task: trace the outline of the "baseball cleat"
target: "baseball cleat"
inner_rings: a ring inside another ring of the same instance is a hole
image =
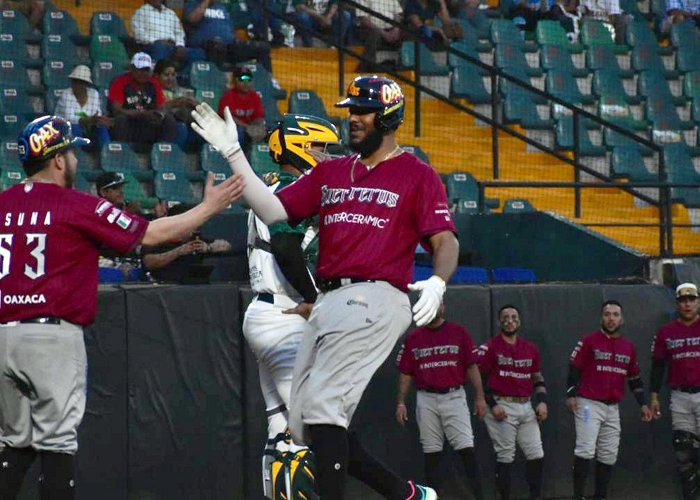
[[[438,500],[438,496],[435,490],[429,487],[416,484],[412,481],[408,481],[409,486],[411,491],[406,500]]]

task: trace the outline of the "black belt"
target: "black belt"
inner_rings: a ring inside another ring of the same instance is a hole
[[[676,390],[681,392],[693,394],[700,393],[700,387],[696,386],[679,386],[681,387],[676,387],[672,389]]]
[[[271,304],[274,304],[274,295],[270,293],[260,293],[258,294],[257,295],[257,300]]]
[[[26,318],[16,322],[26,324],[41,324],[60,325],[61,321],[61,318],[53,316],[48,316],[44,317]],[[11,321],[3,324],[12,323]]]
[[[369,279],[349,278],[334,278],[330,279],[318,278],[316,283],[318,287],[321,291],[325,293],[330,291],[335,290],[343,286],[356,283],[362,283],[375,282],[376,280]]]
[[[417,389],[419,390],[430,393],[441,394],[445,394],[449,393],[454,392],[462,388],[462,386],[460,385],[450,387],[446,388],[421,388]]]

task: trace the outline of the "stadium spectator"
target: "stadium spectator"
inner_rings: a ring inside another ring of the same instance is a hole
[[[521,28],[526,31],[534,31],[539,20],[551,18],[550,10],[554,5],[554,0],[514,0],[510,5],[508,12],[509,16],[512,17]]]
[[[596,0],[581,0],[578,9],[581,15],[581,23],[588,19],[595,19],[611,25],[614,30],[614,39],[617,44],[625,44],[625,35],[626,25],[632,20],[631,16],[624,14],[620,6],[620,0],[606,0],[602,1]]]
[[[146,3],[135,12],[131,20],[132,28],[135,39],[156,61],[167,58],[173,59],[181,63],[204,59],[204,50],[185,46],[185,32],[182,24],[175,11],[165,6],[162,0],[146,0]]]
[[[333,44],[339,44],[340,39],[346,40],[351,30],[353,22],[353,16],[350,11],[339,8],[338,0],[291,0],[295,10],[290,15],[294,23],[298,27],[304,47],[309,47],[313,46],[313,32],[331,33]]]
[[[40,31],[42,21],[46,8],[46,0],[2,0],[0,3],[0,10],[12,9],[23,13],[27,18],[32,29],[37,32]]]
[[[700,4],[698,4],[697,0],[666,0],[666,17],[662,23],[661,28],[662,33],[667,33],[670,31],[671,25],[684,22],[690,22],[696,24],[700,21]]]
[[[55,106],[54,115],[60,116],[70,123],[74,134],[78,136],[87,137],[101,145],[111,141],[108,129],[113,123],[112,119],[102,115],[99,92],[94,88],[89,67],[81,64],[73,69],[69,76],[71,86],[63,90]]]
[[[397,45],[401,40],[401,33],[400,28],[392,25],[358,8],[356,11],[358,31],[358,37],[364,47],[364,56],[369,62],[361,61],[357,69],[358,72],[371,72],[377,70],[377,51],[380,47],[387,46],[395,50]],[[357,3],[390,19],[400,22],[403,14],[403,9],[398,0],[357,0]]]
[[[228,107],[237,125],[242,148],[247,157],[253,144],[260,141],[266,136],[265,121],[265,113],[261,97],[253,88],[253,74],[248,67],[240,67],[236,69],[233,86],[224,93],[220,100],[218,109],[219,115],[224,116],[224,109]]]
[[[289,5],[287,0],[268,0],[267,7],[272,11],[272,15],[264,15],[262,6],[263,0],[247,0],[246,2],[252,22],[252,37],[257,40],[268,41],[268,33],[271,33],[272,37],[271,43],[272,47],[280,47],[285,45],[285,33],[283,29],[284,21],[282,16],[286,14],[288,10]],[[293,40],[289,46],[293,48]],[[290,29],[289,25],[284,29]]]
[[[157,247],[144,247],[142,257],[142,263],[143,269],[150,273],[151,278],[160,282],[191,284],[200,283],[208,283],[213,266],[204,264],[204,260],[207,255],[223,254],[231,251],[231,245],[228,241],[221,239],[210,241],[203,240],[199,231],[194,231],[186,240],[173,242]],[[192,207],[186,204],[179,204],[170,208],[167,215],[176,215],[184,212]]]
[[[114,124],[112,130],[112,138],[117,141],[129,142],[148,146],[157,141],[174,142],[176,138],[176,121],[173,114],[164,110],[165,97],[159,81],[151,74],[152,66],[152,59],[148,54],[140,52],[133,55],[130,71],[115,78],[109,88],[109,101],[114,118]]]
[[[189,44],[193,47],[202,48],[206,53],[208,59],[214,61],[218,64],[227,63],[233,64],[251,59],[255,59],[271,72],[270,44],[266,41],[255,41],[239,40],[234,36],[232,19],[224,4],[216,0],[190,0],[185,4],[183,16],[189,27]]]
[[[201,145],[201,139],[189,126],[192,120],[191,112],[199,102],[193,96],[193,91],[179,86],[177,81],[176,64],[173,60],[163,59],[156,63],[154,73],[162,87],[165,98],[163,109],[173,114],[176,120],[177,137],[175,142],[179,144],[197,144]]]
[[[404,20],[410,29],[415,30],[420,40],[432,49],[439,49],[449,44],[450,40],[463,38],[463,34],[461,26],[450,18],[449,12],[446,5],[445,0],[406,0],[404,6]],[[441,21],[443,27],[438,27],[434,25],[436,18]]]

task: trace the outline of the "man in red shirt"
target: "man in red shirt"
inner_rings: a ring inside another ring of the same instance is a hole
[[[526,479],[529,487],[531,500],[541,499],[543,450],[539,424],[547,418],[546,387],[541,371],[539,351],[535,345],[517,335],[521,323],[519,310],[509,303],[499,310],[500,333],[478,348],[478,362],[485,379],[486,400],[491,409],[486,418],[486,423],[497,457],[496,481],[501,500],[509,500],[511,487],[511,467],[515,457],[517,442],[526,458]],[[530,401],[534,391],[535,409]]]
[[[18,138],[18,149],[27,180],[0,193],[0,211],[3,215],[3,228],[0,232],[0,375],[0,441],[5,446],[0,455],[0,499],[9,500],[17,498],[25,473],[37,456],[41,457],[41,497],[56,500],[74,499],[73,457],[77,450],[77,429],[84,413],[87,369],[83,327],[93,322],[97,308],[98,260],[101,244],[127,254],[141,244],[153,245],[184,236],[225,208],[241,195],[241,178],[232,178],[214,187],[212,173],[208,178],[203,202],[186,213],[149,222],[136,215],[126,213],[106,200],[72,189],[77,167],[73,148],[89,144],[89,140],[72,136],[70,124],[60,117],[45,116],[28,123]]]
[[[699,443],[700,430],[696,416],[700,411],[700,324],[698,310],[698,289],[693,283],[683,283],[676,288],[676,298],[678,318],[660,328],[652,344],[652,365],[650,385],[651,410],[655,419],[661,418],[659,397],[666,364],[669,368],[668,383],[671,388],[671,401],[670,406],[673,434],[673,446],[682,487],[684,499],[695,499],[700,491],[700,478],[698,472],[697,448]]]
[[[161,85],[158,79],[152,75],[152,58],[146,53],[140,52],[135,54],[132,58],[130,71],[115,78],[110,85],[108,97],[112,113],[115,119],[111,134],[113,140],[118,141],[142,144],[148,146],[155,142],[173,142],[176,137],[176,121],[173,114],[163,109],[165,98]]]
[[[579,342],[570,357],[570,369],[567,381],[567,407],[575,415],[576,438],[575,457],[573,473],[575,500],[584,499],[584,491],[589,462],[596,457],[595,499],[605,499],[613,465],[617,459],[621,433],[619,409],[619,402],[623,399],[625,380],[641,408],[641,416],[644,423],[652,419],[651,409],[647,405],[635,348],[629,339],[622,337],[620,329],[624,323],[621,304],[613,299],[602,304],[601,329],[587,335]]]
[[[238,128],[239,136],[244,153],[248,156],[253,143],[261,141],[266,136],[265,125],[265,113],[261,97],[253,88],[253,73],[248,67],[242,66],[236,69],[234,77],[234,85],[223,94],[219,102],[219,115],[224,117],[224,110],[228,108]]]
[[[426,483],[438,491],[440,480],[440,463],[445,435],[463,462],[469,484],[476,500],[484,500],[478,468],[474,453],[474,442],[469,410],[463,386],[468,376],[475,390],[475,404],[477,416],[483,418],[487,411],[481,379],[474,354],[474,345],[469,333],[463,326],[444,320],[444,304],[435,318],[428,324],[409,333],[398,355],[397,366],[400,371],[396,415],[397,422],[403,427],[408,420],[406,401],[411,385],[414,379],[417,391],[416,404],[416,416],[425,462]]]

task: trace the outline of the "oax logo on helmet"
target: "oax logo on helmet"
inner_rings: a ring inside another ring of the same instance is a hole
[[[35,155],[42,153],[40,152],[48,153],[50,150],[44,150],[47,144],[50,144],[53,139],[60,136],[60,132],[55,128],[51,122],[48,122],[35,132],[31,134],[28,141],[31,152]],[[61,143],[53,146],[49,149],[53,150],[58,146],[64,145]]]
[[[385,105],[389,105],[394,104],[399,102],[403,99],[403,95],[399,85],[394,82],[390,84],[385,84],[381,86],[380,93],[380,98],[381,102]]]

